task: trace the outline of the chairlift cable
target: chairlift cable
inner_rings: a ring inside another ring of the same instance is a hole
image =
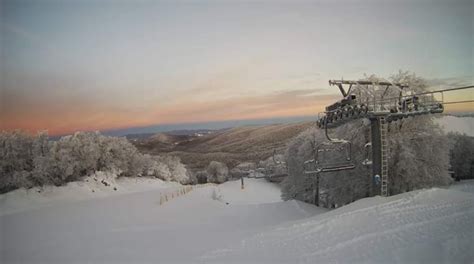
[[[455,101],[447,102],[443,102],[443,104],[452,104],[467,103],[473,103],[474,101],[474,100],[466,100],[462,101]]]
[[[452,88],[443,89],[439,90],[429,91],[418,93],[411,95],[407,95],[401,97],[411,97],[422,95],[425,95],[439,93],[454,91],[461,90],[470,89],[474,88],[474,84],[469,86],[458,87]],[[395,99],[399,99],[400,97],[390,97],[388,98],[382,98],[383,102],[384,101]]]

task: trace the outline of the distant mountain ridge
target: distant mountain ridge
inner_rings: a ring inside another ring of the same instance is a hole
[[[154,134],[162,132],[183,131],[208,130],[217,130],[230,128],[251,125],[261,125],[284,124],[313,121],[317,119],[315,116],[295,116],[291,117],[281,117],[257,119],[237,120],[202,122],[191,123],[173,124],[163,124],[129,128],[109,130],[104,130],[100,132],[103,134],[113,136],[122,136],[142,134]]]
[[[164,133],[168,135],[185,136],[191,136],[197,134],[207,134],[212,132],[216,130],[206,129],[198,129],[196,130],[175,130],[163,132]],[[126,138],[130,140],[144,139],[149,138],[155,135],[157,135],[157,133],[137,133],[139,134],[128,134],[127,133]],[[162,134],[160,133],[158,133],[158,134]]]
[[[272,155],[274,150],[278,152],[283,152],[286,148],[286,144],[297,135],[306,129],[315,124],[314,122],[301,122],[299,123],[281,124],[250,126],[242,126],[224,130],[210,131],[206,134],[180,135],[172,135],[168,133],[159,133],[144,139],[137,140],[132,142],[141,152],[151,154],[167,154],[179,156],[185,164],[194,169],[204,169],[212,160],[223,162],[232,167],[243,162],[256,162],[266,159]]]

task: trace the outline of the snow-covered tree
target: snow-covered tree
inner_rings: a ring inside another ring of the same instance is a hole
[[[205,170],[201,170],[203,171],[197,171],[195,174],[196,179],[199,184],[207,183],[208,175],[207,171]]]
[[[456,134],[448,134],[451,141],[450,152],[450,163],[455,176],[458,179],[474,179],[474,137],[470,137],[466,135]]]
[[[390,125],[389,130],[390,135],[388,143],[390,147],[389,166],[389,178],[390,182],[389,189],[390,193],[395,194],[422,188],[447,185],[451,183],[451,179],[448,174],[449,160],[449,148],[447,139],[441,130],[434,122],[431,116],[420,116],[399,121]]]
[[[367,167],[363,166],[362,161],[366,158],[364,146],[366,142],[365,133],[368,133],[368,126],[365,120],[360,120],[346,124],[332,132],[332,136],[336,138],[344,138],[352,142],[352,162],[359,164],[354,170],[343,171],[320,174],[320,192],[327,196],[328,203],[341,205],[368,195],[369,181],[369,175]],[[314,201],[315,174],[305,174],[304,162],[308,160],[314,159],[314,149],[324,144],[327,140],[324,134],[324,130],[313,127],[303,132],[289,143],[287,151],[288,172],[289,176],[282,183],[282,198],[286,200],[291,199],[295,199],[310,202]],[[343,151],[332,151],[320,156],[318,160],[322,164],[331,164],[340,163],[346,160],[347,154]],[[306,169],[312,170],[311,166]]]
[[[259,162],[259,168],[263,168],[266,174],[270,175],[268,176],[275,175],[280,175],[287,174],[287,168],[286,159],[285,155],[281,154],[276,154],[271,156],[266,159]],[[267,180],[274,182],[281,182],[283,178],[276,177],[278,178],[267,178]]]
[[[173,181],[176,181],[183,184],[188,184],[192,182],[192,177],[190,173],[186,168],[184,164],[182,164],[180,158],[175,156],[171,156],[165,155],[167,156],[162,156],[158,157],[158,161],[159,161],[167,166],[170,172],[170,176]]]
[[[22,186],[29,186],[32,184],[30,180],[30,173],[33,168],[33,155],[32,150],[33,142],[33,138],[24,132],[18,131],[11,132],[6,132],[0,133],[0,192],[4,192],[18,188]]]
[[[34,167],[31,176],[35,184],[41,186],[45,184],[54,184],[53,176],[51,174],[53,163],[51,152],[52,142],[49,141],[48,137],[47,132],[39,132],[33,143],[33,161]]]
[[[58,141],[53,143],[53,145],[50,151],[53,163],[52,170],[52,174],[62,182],[66,182],[79,180],[83,176],[87,175],[98,170],[98,162],[101,153],[99,146],[100,135],[97,133],[90,133],[78,132],[73,135],[63,137]]]
[[[108,137],[95,132],[78,132],[72,135],[63,137],[55,142],[49,141],[46,132],[39,133],[36,137],[19,131],[12,132],[0,132],[0,192],[5,192],[22,187],[42,186],[46,184],[61,185],[71,181],[76,181],[97,171],[110,171],[115,173],[119,176],[126,176],[130,177],[145,176],[157,177],[166,180],[173,180],[185,184],[193,182],[187,169],[177,157],[156,157],[141,154],[126,138]]]
[[[240,163],[230,170],[229,174],[231,178],[237,179],[243,177],[247,176],[250,172],[254,171],[257,169],[257,165],[253,162],[242,162],[244,163]]]
[[[207,168],[208,178],[207,182],[216,183],[222,183],[226,181],[227,181],[229,171],[227,166],[223,163],[215,161],[211,161]]]

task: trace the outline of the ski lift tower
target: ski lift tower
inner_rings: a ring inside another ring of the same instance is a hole
[[[388,160],[389,156],[388,135],[388,123],[411,116],[434,113],[442,113],[444,109],[442,101],[437,101],[434,99],[433,92],[406,95],[406,88],[409,86],[399,83],[362,81],[330,80],[329,85],[333,85],[338,87],[344,99],[326,107],[326,111],[320,115],[318,122],[318,126],[326,130],[326,136],[328,128],[333,128],[355,119],[366,118],[370,120],[371,128],[371,142],[366,144],[366,148],[371,147],[372,160],[366,158],[365,165],[372,165],[372,183],[370,189],[370,196],[378,194],[385,196],[389,196],[388,186],[389,182],[388,173]],[[354,94],[352,89],[355,84],[360,88],[365,88],[369,93],[369,86],[379,86],[386,88],[381,90],[379,95],[372,94],[370,98],[363,101]],[[399,97],[384,98],[389,89],[398,89]]]

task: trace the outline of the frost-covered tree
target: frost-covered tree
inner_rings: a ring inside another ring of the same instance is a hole
[[[449,160],[449,148],[447,139],[440,128],[434,122],[431,116],[420,116],[399,121],[390,125],[389,130],[390,135],[388,143],[390,147],[389,166],[389,179],[390,183],[389,188],[390,193],[395,194],[422,188],[447,185],[451,183],[451,179],[448,174]]]
[[[32,184],[30,177],[30,173],[33,168],[33,157],[32,148],[34,138],[25,133],[20,131],[14,131],[12,132],[8,132],[0,133],[0,192],[4,192],[18,188],[22,186],[31,186]]]
[[[208,175],[207,171],[205,170],[201,171],[197,171],[195,174],[195,178],[196,176],[197,183],[202,184],[207,183]]]
[[[458,179],[474,179],[474,137],[470,137],[466,135],[454,134],[448,134],[451,141],[450,152],[450,163],[455,176]]]
[[[448,164],[448,152],[447,141],[441,130],[434,122],[431,116],[417,116],[394,122],[389,125],[389,144],[390,148],[389,165],[389,194],[395,194],[421,188],[446,185],[451,182],[447,172]],[[329,205],[342,205],[369,195],[369,187],[371,183],[371,168],[361,164],[366,157],[364,146],[370,139],[370,123],[366,120],[357,120],[330,130],[331,137],[350,140],[352,144],[352,161],[357,167],[353,170],[325,173],[321,174],[320,184],[321,200]],[[289,174],[282,184],[282,199],[296,199],[306,201],[314,201],[314,175],[303,174],[303,162],[313,158],[315,148],[327,141],[323,129],[311,128],[302,133],[290,142],[286,152]],[[425,81],[413,74],[405,72],[401,72],[391,77],[391,81],[407,83],[415,91],[421,91],[426,88]],[[375,86],[373,90],[359,89],[355,86],[354,91],[360,100],[381,93],[384,88]],[[329,163],[337,163],[344,160],[344,154],[336,151],[328,152],[323,158]],[[376,81],[381,79],[370,75],[369,80]],[[398,90],[393,93],[398,95]]]
[[[46,184],[61,185],[71,181],[76,181],[97,171],[110,171],[119,176],[126,176],[130,177],[145,176],[157,177],[166,180],[173,180],[184,184],[193,182],[189,172],[177,157],[155,157],[141,154],[126,138],[108,137],[98,133],[84,132],[78,132],[72,135],[63,137],[55,142],[49,141],[46,132],[39,133],[36,137],[19,131],[12,132],[0,132],[0,192],[5,192],[22,187],[42,186]]]
[[[285,159],[285,155],[281,154],[275,154],[268,158],[259,162],[259,168],[263,168],[264,172],[268,175],[270,176],[275,175],[282,175],[287,174],[287,165]],[[281,182],[283,178],[277,177],[275,178],[267,178],[267,180],[274,182]]]
[[[207,182],[216,183],[222,183],[226,181],[227,181],[229,171],[227,166],[223,163],[215,161],[211,161],[207,168],[208,178]]]
[[[79,180],[83,176],[87,175],[96,171],[99,169],[98,162],[101,154],[99,144],[98,144],[101,136],[97,133],[90,133],[78,132],[73,135],[63,137],[58,141],[54,143],[50,151],[53,164],[51,173],[62,182],[66,182]]]
[[[141,174],[143,176],[151,176],[159,178],[163,180],[168,181],[172,180],[172,174],[167,164],[163,163],[160,157],[154,157],[147,154],[146,154],[142,156],[143,166],[143,170]]]
[[[244,163],[240,163],[230,170],[229,174],[231,178],[238,179],[242,177],[246,177],[249,173],[256,170],[257,169],[257,165],[253,162],[242,162]]]
[[[49,142],[47,132],[40,132],[37,136],[33,143],[33,162],[34,166],[33,170],[31,174],[33,180],[35,184],[41,186],[45,184],[50,184],[54,183],[54,177],[51,173],[53,164],[53,160],[51,156],[51,152],[52,142]]]
[[[368,132],[368,127],[367,122],[360,120],[352,123],[348,123],[332,132],[332,136],[338,138],[344,138],[352,142],[352,162],[360,164],[353,170],[326,173],[320,174],[320,192],[325,194],[328,203],[341,205],[368,195],[369,181],[370,176],[366,167],[362,165],[362,161],[366,158],[364,146],[366,142],[364,134]],[[322,145],[327,141],[323,130],[313,127],[303,132],[289,143],[287,151],[288,172],[289,176],[282,181],[282,198],[286,200],[291,199],[295,199],[310,202],[314,201],[315,174],[304,174],[304,162],[314,158],[314,149]],[[322,164],[331,164],[340,163],[346,159],[346,155],[343,151],[339,152],[330,152],[326,155],[320,155],[318,160]]]
[[[99,141],[97,143],[99,144],[100,156],[98,160],[98,168],[101,170],[114,170],[118,172],[120,176],[141,176],[148,158],[141,155],[138,151],[126,138],[122,138],[101,136]]]
[[[180,158],[175,156],[169,156],[165,155],[167,156],[161,156],[157,157],[157,160],[161,163],[166,165],[167,166],[170,173],[170,179],[171,179],[180,183],[184,184],[188,184],[192,182],[192,177],[190,173],[186,168],[184,164],[182,164]]]

